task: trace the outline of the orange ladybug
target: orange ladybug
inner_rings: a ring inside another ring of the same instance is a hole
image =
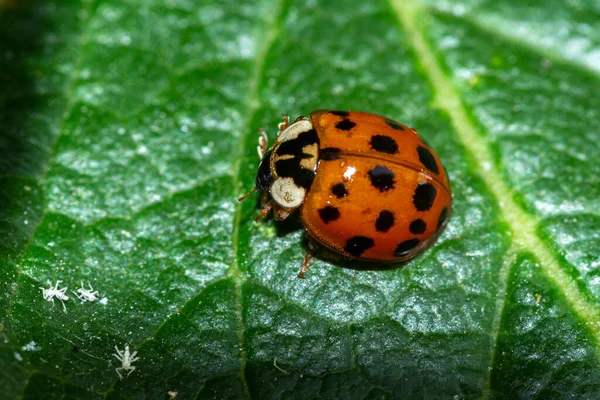
[[[300,209],[300,218],[311,243],[317,243],[349,259],[390,263],[402,262],[411,258],[432,244],[446,224],[452,212],[452,196],[448,176],[437,155],[419,136],[415,130],[388,118],[364,112],[320,110],[311,113],[310,118],[300,117],[290,124],[288,116],[280,123],[278,136],[272,148],[268,149],[268,139],[262,130],[258,148],[261,159],[256,178],[255,188],[239,200],[242,201],[256,190],[263,191],[262,209],[255,221],[265,216],[272,210],[276,220],[285,220],[295,209]],[[298,277],[303,277],[313,254],[308,251]]]

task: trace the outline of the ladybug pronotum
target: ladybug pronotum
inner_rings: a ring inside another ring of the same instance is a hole
[[[262,208],[256,220],[265,217],[272,209],[275,220],[284,220],[297,209],[313,249],[318,244],[349,259],[387,263],[402,262],[412,258],[432,244],[445,226],[452,212],[452,196],[448,177],[437,155],[419,136],[415,130],[393,120],[378,115],[362,112],[319,110],[311,113],[310,118],[300,117],[290,124],[288,116],[280,123],[278,137],[270,150],[265,132],[261,131],[258,149],[261,159],[256,178],[255,188],[239,200],[241,201],[257,190],[263,192]],[[303,277],[313,254],[308,251],[298,277]]]

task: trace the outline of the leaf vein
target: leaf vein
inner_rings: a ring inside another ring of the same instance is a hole
[[[578,55],[570,56],[562,53],[554,48],[554,46],[544,46],[531,40],[527,35],[515,35],[519,30],[514,28],[514,21],[504,21],[506,25],[511,27],[513,30],[507,30],[500,28],[500,21],[494,21],[494,15],[479,14],[484,17],[467,13],[459,16],[438,6],[433,6],[429,9],[431,13],[455,18],[459,18],[479,30],[483,32],[499,38],[510,43],[510,47],[517,47],[536,54],[560,64],[565,65],[590,75],[597,79],[600,78],[600,71],[597,64]]]
[[[250,83],[249,105],[243,127],[250,126],[260,106],[260,84],[263,79],[267,55],[280,33],[281,23],[285,0],[274,0],[275,4],[270,14],[271,18],[267,21],[263,39],[257,51],[255,60],[256,64]],[[240,376],[243,384],[246,397],[250,399],[251,395],[245,375],[246,359],[246,351],[244,345],[244,324],[242,310],[242,289],[245,279],[240,268],[239,255],[239,240],[242,210],[241,204],[237,203],[235,211],[232,232],[232,259],[228,273],[235,283],[235,290],[236,312],[238,324],[237,334],[240,347]],[[242,131],[239,137],[233,153],[234,159],[233,169],[234,173],[232,179],[234,191],[238,192],[241,185],[242,160],[245,152],[247,137]]]
[[[417,23],[422,10],[411,1],[391,0],[391,5],[395,12],[400,25],[412,46],[432,87],[437,103],[447,114],[461,143],[470,154],[476,164],[480,166],[479,171],[487,171],[479,175],[497,202],[506,222],[512,230],[513,245],[531,252],[539,262],[544,272],[563,292],[568,302],[576,313],[585,321],[596,341],[596,349],[600,354],[600,326],[597,322],[600,318],[594,307],[579,290],[577,284],[561,267],[559,262],[546,243],[538,236],[537,231],[541,221],[536,217],[526,213],[514,200],[512,192],[505,182],[486,141],[479,133],[468,113],[458,92],[444,71],[431,46],[427,40],[421,24]],[[492,165],[490,169],[484,169],[484,165]],[[501,279],[507,279],[506,273]],[[506,285],[507,281],[500,284]]]
[[[7,314],[8,322],[12,332],[14,328],[12,315],[14,302],[18,288],[18,282],[22,274],[21,263],[27,251],[31,246],[37,230],[42,224],[46,212],[44,212],[32,231],[27,243],[23,247],[17,263],[16,274],[14,281],[16,284],[12,286],[13,288],[9,298]],[[67,100],[64,114],[57,130],[58,134],[51,148],[50,154],[55,155],[62,130],[62,127],[67,119],[69,112],[73,107],[74,103],[73,95],[76,78],[74,73],[66,86],[65,97]],[[82,59],[83,48],[88,42],[87,38],[88,34],[85,27],[79,37],[77,58],[74,63],[74,71],[80,70],[80,66]],[[89,26],[89,21],[93,18],[95,0],[89,0],[86,5],[85,12],[87,19],[86,24],[82,22],[82,25]],[[41,175],[41,181],[46,176],[53,161],[51,158],[45,168]]]

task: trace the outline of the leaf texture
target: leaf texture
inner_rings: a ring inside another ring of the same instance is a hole
[[[43,3],[0,1],[0,252],[0,386],[9,398],[168,398],[170,390],[181,398],[340,399],[411,398],[595,398],[600,396],[600,294],[599,277],[600,133],[596,123],[600,108],[600,7],[594,2],[525,3],[518,1],[331,1],[255,0],[241,2],[169,0],[73,0]],[[415,127],[438,152],[451,177],[455,212],[436,246],[401,268],[378,271],[353,270],[316,257],[304,281],[295,278],[308,244],[298,222],[251,221],[257,210],[255,199],[240,204],[235,200],[254,185],[256,129],[266,128],[272,140],[281,114],[304,115],[321,108],[362,110],[381,114]],[[114,369],[122,365],[112,354],[128,345],[137,352],[136,370],[120,381]],[[67,314],[59,301],[44,301],[40,288],[60,280],[68,289]],[[72,293],[84,283],[99,291],[99,302],[81,303]]]

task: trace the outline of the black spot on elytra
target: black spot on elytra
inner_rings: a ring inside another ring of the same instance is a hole
[[[394,225],[394,221],[395,221],[394,215],[391,211],[385,210],[384,210],[380,212],[378,217],[375,223],[376,230],[380,232],[386,232]]]
[[[375,150],[384,153],[390,154],[394,154],[398,152],[398,146],[395,140],[391,137],[383,135],[375,135],[371,137],[370,146]]]
[[[435,188],[431,183],[425,182],[418,185],[414,193],[413,198],[413,203],[415,207],[418,211],[425,211],[429,210],[432,206],[435,200],[437,192]]]
[[[410,239],[403,242],[398,245],[394,253],[395,258],[396,257],[402,257],[408,255],[413,249],[417,247],[420,242],[419,239],[413,238],[415,239]]]
[[[422,146],[418,146],[417,151],[419,158],[420,162],[428,169],[434,173],[439,174],[439,170],[435,159],[433,155],[427,148]]]
[[[421,234],[425,232],[427,227],[425,222],[421,219],[417,219],[412,221],[409,227],[410,232],[414,234]]]
[[[371,238],[363,236],[354,236],[347,241],[344,248],[345,251],[353,256],[357,257],[361,256],[363,252],[369,249],[374,246],[374,242]]]
[[[336,124],[335,127],[339,130],[348,131],[352,129],[357,124],[347,119],[344,119]]]
[[[404,130],[404,128],[402,125],[395,121],[388,118],[385,118],[385,122],[392,128],[398,130]]]
[[[348,117],[350,113],[347,111],[331,111],[328,113],[330,113],[337,116],[342,117]]]
[[[395,180],[395,176],[393,172],[388,167],[378,165],[369,171],[368,174],[372,185],[382,192],[384,192],[394,188]]]
[[[327,148],[321,149],[319,152],[319,159],[327,161],[336,160],[340,158],[340,148],[329,147]]]
[[[310,187],[314,178],[315,172],[301,167],[297,159],[292,158],[290,159],[280,160],[275,163],[275,168],[276,172],[279,177],[291,177],[296,185],[304,188],[308,190]]]
[[[333,194],[338,198],[342,198],[348,195],[348,192],[344,184],[345,183],[338,183],[333,185],[332,184],[331,190],[332,194]]]
[[[436,230],[437,232],[442,227],[447,217],[447,207],[442,210],[438,219]]]
[[[334,207],[331,206],[327,206],[323,208],[318,210],[319,215],[322,220],[325,224],[336,220],[340,217],[340,213],[338,209]]]

